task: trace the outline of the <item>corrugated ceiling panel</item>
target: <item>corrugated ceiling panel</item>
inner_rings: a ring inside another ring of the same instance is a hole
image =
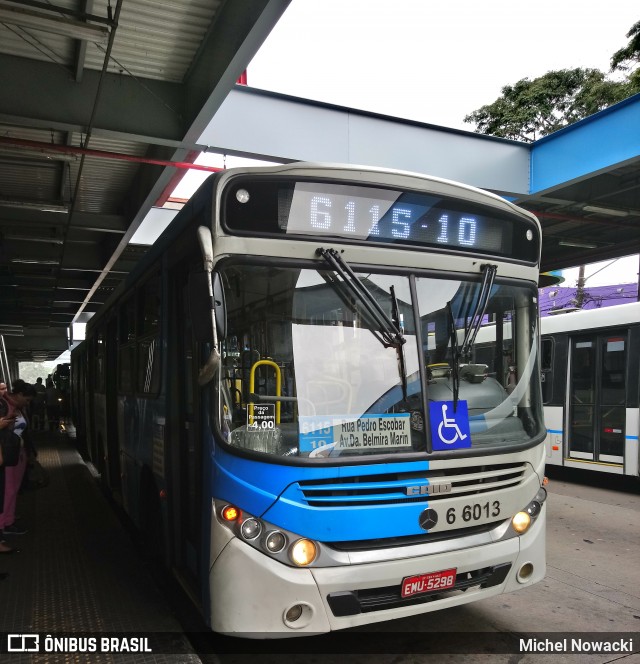
[[[59,155],[53,152],[50,158],[37,152],[18,147],[0,145],[0,197],[11,200],[59,202],[61,195],[60,189],[63,168],[67,170],[62,197],[66,203],[72,200],[72,193],[75,189],[82,155]],[[76,209],[93,212],[116,213],[123,197],[139,167],[139,163],[104,158],[88,157],[85,160]],[[45,143],[62,144],[66,138],[65,133],[0,125],[0,135]],[[89,145],[90,149],[126,155],[143,156],[146,150],[146,144],[96,137],[92,137]],[[71,138],[71,146],[81,147],[84,136],[74,132]]]
[[[102,161],[94,158],[87,158],[84,165],[83,176],[77,202],[77,210],[89,212],[99,212],[109,214],[117,213],[123,197],[129,187],[140,165],[126,162],[118,162],[106,168]]]
[[[44,201],[51,203],[58,201],[58,185],[61,171],[59,163],[54,163],[43,160],[32,160],[21,162],[13,160],[9,162],[3,160],[0,152],[0,198],[12,201],[37,202]]]
[[[53,62],[64,65],[72,63],[75,51],[75,40],[32,28],[26,28],[16,25],[12,25],[8,24],[0,24],[0,52],[31,59]],[[76,0],[55,0],[55,5],[67,9],[77,9]]]
[[[6,26],[0,23],[0,52],[15,56],[36,60],[56,63],[65,66],[70,66],[73,60],[74,48],[74,40],[68,38],[18,26]]]
[[[45,155],[37,151],[18,146],[0,143],[0,197],[12,200],[25,199],[29,201],[46,201],[52,204],[60,202],[59,183],[64,163],[72,158],[53,153]],[[0,125],[0,137],[14,138],[42,143],[61,144],[65,138],[62,131],[42,130],[5,125]]]
[[[149,0],[128,0],[123,3],[112,54],[109,71],[129,73],[141,77],[179,82],[183,79],[217,11],[222,4],[220,0],[167,0],[163,1]],[[87,50],[85,66],[92,69],[102,69],[104,51],[91,44]],[[94,4],[93,14],[107,16],[107,1],[97,0]]]
[[[21,127],[13,125],[0,124],[0,136],[16,138],[40,142],[53,143],[61,143],[65,134],[64,132],[45,129],[39,129],[27,127]]]
[[[77,197],[76,210],[114,214],[118,213],[120,204],[139,168],[139,163],[120,160],[94,157],[85,158],[80,189]],[[89,144],[89,149],[135,156],[144,156],[146,149],[146,145],[139,143],[129,142],[98,137],[92,137]],[[75,187],[79,165],[79,161],[71,166],[71,181]],[[80,134],[73,134],[73,145],[80,145]]]
[[[138,156],[143,156],[147,148],[147,144],[143,143],[106,138],[98,136],[92,136],[90,140],[89,149]],[[73,137],[73,145],[79,145],[80,138],[80,134],[74,132]],[[115,161],[108,158],[106,161],[113,163]]]

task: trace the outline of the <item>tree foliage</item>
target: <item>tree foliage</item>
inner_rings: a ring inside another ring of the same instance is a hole
[[[507,138],[531,142],[610,106],[640,91],[640,21],[632,27],[627,35],[630,39],[629,45],[613,54],[611,61],[612,71],[630,72],[621,80],[609,80],[603,72],[596,69],[580,68],[552,71],[532,80],[525,78],[512,85],[503,86],[501,96],[492,103],[475,110],[464,118],[464,122],[475,123],[477,132]]]
[[[614,53],[611,59],[611,70],[629,72],[629,79],[634,85],[636,91],[640,91],[640,21],[637,21],[632,27],[626,36],[630,40],[628,44]]]

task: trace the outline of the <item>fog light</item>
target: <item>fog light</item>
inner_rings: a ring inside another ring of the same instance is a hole
[[[316,545],[311,540],[305,539],[300,539],[293,544],[290,551],[290,557],[293,563],[299,566],[305,566],[310,564],[315,560],[317,552]]]
[[[531,519],[530,515],[526,512],[518,512],[512,519],[512,526],[518,534],[523,534],[529,527],[531,523]]]
[[[243,537],[248,540],[256,538],[260,533],[262,529],[260,522],[254,518],[250,518],[245,520],[242,524],[241,529],[241,533]]]
[[[292,605],[283,612],[282,616],[283,622],[286,627],[295,630],[301,630],[307,628],[313,621],[315,612],[312,605],[311,605],[306,602],[302,601]]]
[[[528,562],[523,564],[519,570],[517,576],[517,580],[522,583],[526,583],[530,578],[533,574],[534,568],[533,563]]]
[[[265,541],[265,545],[267,549],[270,553],[277,553],[283,550],[286,544],[286,538],[283,533],[277,531],[273,531],[268,533]]]
[[[303,612],[303,608],[301,604],[296,604],[287,610],[285,614],[285,620],[288,622],[295,622],[301,617]]]

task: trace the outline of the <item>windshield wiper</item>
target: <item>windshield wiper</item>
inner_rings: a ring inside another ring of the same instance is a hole
[[[459,397],[460,367],[461,359],[466,360],[470,358],[472,348],[484,317],[497,271],[497,266],[486,264],[482,266],[483,278],[475,305],[469,317],[469,306],[464,314],[465,326],[465,335],[462,345],[458,346],[457,329],[450,300],[447,304],[448,322],[448,332],[451,349],[452,371],[452,385],[454,412],[456,411]]]
[[[392,347],[396,349],[398,360],[398,368],[401,381],[404,402],[407,400],[407,380],[403,345],[406,341],[401,326],[398,302],[393,285],[391,286],[392,308],[392,319],[387,315],[374,296],[359,279],[348,264],[335,249],[318,248],[316,253],[326,261],[341,281],[332,279],[326,280],[335,287],[342,283],[353,299],[362,305],[362,309],[373,326],[372,333],[385,348]]]
[[[319,248],[316,253],[324,258],[336,275],[338,275],[352,297],[360,303],[368,316],[369,322],[374,324],[376,329],[371,332],[377,333],[377,337],[384,347],[392,347],[397,348],[405,343],[405,339],[400,329],[386,313],[373,295],[359,279],[353,271],[336,250]],[[334,285],[337,282],[331,281]]]
[[[400,344],[396,348],[399,374],[401,381],[403,398],[404,402],[407,402],[407,382],[406,365],[404,351],[404,344],[406,340],[403,335],[404,331],[397,297],[395,293],[395,288],[392,284],[390,287],[390,291],[392,299],[392,321],[398,330],[402,340]]]
[[[454,413],[457,412],[457,405],[459,397],[459,370],[460,356],[457,338],[457,332],[455,320],[451,305],[451,300],[447,304],[449,342],[451,347],[451,359],[452,371],[451,375],[452,383]]]
[[[495,278],[498,266],[486,264],[482,266],[483,278],[477,300],[473,312],[470,317],[469,325],[465,327],[465,337],[460,350],[460,356],[465,359],[469,358],[471,353],[471,349],[482,323],[484,317]]]

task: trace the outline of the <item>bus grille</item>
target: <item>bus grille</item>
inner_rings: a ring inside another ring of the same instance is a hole
[[[328,594],[327,600],[335,617],[343,617],[382,610],[397,608],[436,601],[455,594],[472,588],[485,589],[502,584],[506,578],[511,568],[510,562],[498,565],[463,573],[457,575],[455,585],[448,591],[418,595],[407,598],[401,598],[401,586],[396,586],[355,591],[346,591]]]
[[[441,541],[449,541],[459,538],[487,533],[494,529],[502,521],[496,521],[485,524],[437,532],[430,532],[404,536],[390,537],[378,539],[339,541],[332,541],[325,544],[331,548],[339,551],[350,552],[370,551],[380,549],[386,549],[426,544]]]
[[[427,501],[431,502],[463,495],[476,495],[517,486],[525,480],[527,463],[510,463],[508,464],[487,464],[461,468],[441,469],[419,472],[333,478],[318,480],[300,480],[298,485],[304,499],[309,506],[318,507],[354,507],[370,505],[411,503]],[[426,485],[431,484],[451,484],[451,491],[439,494],[408,495],[408,488]]]

